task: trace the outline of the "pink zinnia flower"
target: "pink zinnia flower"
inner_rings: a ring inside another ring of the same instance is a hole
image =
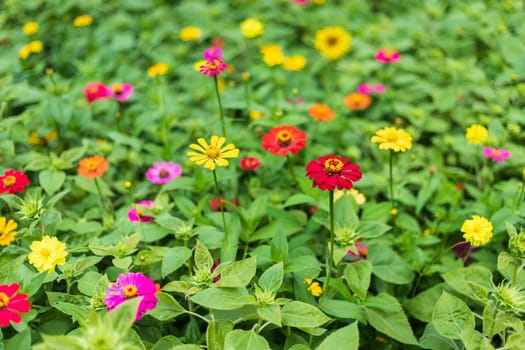
[[[373,94],[381,94],[385,92],[386,90],[386,86],[382,84],[360,84],[357,88],[357,92],[368,95]]]
[[[249,156],[251,157],[246,156],[248,157],[243,157],[240,161],[240,166],[245,170],[251,171],[255,171],[261,164],[261,163],[257,158],[253,157]]]
[[[303,5],[307,5],[309,2],[309,0],[291,0],[291,2],[296,4]]]
[[[112,96],[120,102],[124,102],[126,101],[132,96],[134,89],[133,85],[129,83],[115,83],[110,86],[110,88]]]
[[[140,222],[148,223],[155,218],[152,216],[146,216],[142,210],[142,208],[152,208],[154,205],[154,201],[148,200],[144,200],[139,202],[138,202],[136,206],[132,208],[128,211],[128,217],[130,221],[135,222],[142,221]]]
[[[146,311],[154,309],[158,300],[155,294],[158,290],[154,282],[143,274],[131,272],[127,274],[119,274],[117,281],[108,288],[104,301],[105,302],[107,311],[111,311],[126,300],[137,297],[142,297],[137,310],[136,320],[140,320]]]
[[[363,240],[358,240],[354,243],[357,249],[357,254],[352,251],[353,250],[348,250],[346,253],[352,257],[351,260],[354,261],[362,259],[366,259],[368,255],[368,246],[364,245],[361,245],[362,241]]]
[[[383,63],[388,64],[399,61],[401,57],[399,53],[398,52],[387,49],[381,49],[376,53],[375,57],[376,61]]]
[[[500,148],[484,147],[483,150],[483,154],[484,156],[500,163],[503,163],[504,160],[510,157],[510,151]]]
[[[88,102],[91,103],[97,99],[101,99],[108,98],[112,96],[112,93],[110,89],[104,84],[100,82],[89,82],[84,89],[84,93]]]
[[[223,50],[218,46],[214,46],[207,49],[203,52],[203,58],[206,60],[211,61],[215,59],[219,59],[222,60],[223,52]]]
[[[332,154],[315,159],[309,162],[306,167],[306,176],[312,180],[313,180],[313,187],[319,187],[322,191],[327,190],[334,191],[336,188],[340,190],[345,189],[350,189],[353,187],[353,183],[359,181],[362,177],[362,173],[359,165],[350,162],[348,158],[340,157]]]
[[[227,65],[222,59],[218,58],[214,58],[206,61],[205,64],[201,65],[199,70],[202,74],[207,75],[211,77],[217,75],[218,75],[224,71],[227,67]]]
[[[28,294],[18,293],[19,288],[19,284],[15,283],[11,284],[4,284],[0,285],[0,327],[8,327],[11,322],[16,323],[20,323],[22,319],[20,315],[22,313],[27,313],[30,311],[31,305],[28,299]]]
[[[167,183],[176,178],[181,176],[181,167],[179,164],[171,162],[155,162],[152,167],[147,170],[146,175],[147,179],[152,183],[157,184],[163,184]]]

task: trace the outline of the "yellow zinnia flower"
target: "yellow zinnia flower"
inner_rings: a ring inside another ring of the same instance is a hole
[[[487,139],[488,134],[487,129],[483,126],[478,124],[474,124],[467,128],[466,133],[466,138],[468,142],[475,144],[479,144],[483,142]]]
[[[323,56],[330,60],[336,60],[343,56],[346,52],[350,50],[351,46],[351,34],[345,31],[345,29],[341,27],[327,27],[323,29],[316,32],[314,44],[316,49],[320,51]]]
[[[322,288],[318,282],[316,281],[314,281],[310,278],[305,278],[304,282],[308,284],[308,286],[307,290],[310,291],[313,296],[318,297],[322,294]]]
[[[33,241],[30,246],[31,252],[28,257],[30,262],[39,272],[48,271],[48,273],[52,273],[55,269],[56,265],[61,265],[65,264],[65,258],[68,254],[65,250],[66,246],[55,237],[52,237],[45,235],[41,241]]]
[[[264,24],[260,21],[256,19],[250,18],[241,22],[240,25],[241,30],[244,36],[248,38],[254,38],[263,34],[264,32]]]
[[[223,147],[222,146],[226,141],[226,137],[220,137],[213,135],[209,145],[203,137],[197,140],[198,144],[191,144],[189,147],[199,152],[191,151],[187,153],[191,161],[198,165],[203,165],[206,169],[215,170],[216,166],[220,166],[224,167],[229,165],[229,161],[224,158],[237,158],[239,154],[239,150],[233,144],[229,144]]]
[[[282,52],[281,48],[279,45],[271,44],[269,45],[263,46],[260,50],[260,51],[263,55],[263,60],[268,66],[273,67],[280,64],[284,62],[284,56]]]
[[[492,231],[493,227],[491,222],[485,218],[478,215],[473,215],[471,220],[465,220],[461,228],[461,232],[463,232],[463,238],[469,243],[473,246],[478,246],[482,244],[486,244],[492,237],[493,235]]]
[[[93,21],[93,17],[89,15],[80,15],[74,19],[73,24],[76,27],[82,27],[91,25]]]
[[[25,23],[22,29],[23,33],[28,36],[29,36],[33,35],[37,33],[39,29],[39,26],[37,22],[27,22],[29,23]]]
[[[28,45],[24,45],[19,51],[19,58],[23,60],[27,59],[30,56],[31,52],[31,51]]]
[[[33,41],[28,44],[28,47],[31,53],[37,53],[42,51],[43,47],[43,45],[41,41],[39,40],[35,40],[37,41]]]
[[[16,233],[15,231],[17,227],[17,223],[14,220],[10,219],[8,220],[4,217],[0,217],[0,245],[2,246],[6,246],[10,244],[14,239],[14,237]]]
[[[156,77],[161,75],[165,75],[167,73],[168,69],[168,65],[165,63],[159,62],[161,63],[157,63],[148,68],[147,73],[148,75],[152,77]]]
[[[379,143],[379,149],[384,150],[392,150],[396,152],[404,152],[412,147],[412,137],[406,132],[402,129],[398,129],[393,127],[386,127],[381,129],[376,132],[376,135],[371,138],[371,142],[375,143]]]
[[[282,63],[282,68],[289,71],[299,71],[305,67],[307,62],[306,57],[302,55],[297,55],[295,56],[289,57],[285,57]]]
[[[202,32],[200,28],[196,27],[190,27],[192,26],[188,27],[184,27],[181,31],[179,36],[181,40],[186,41],[197,41],[202,36]]]

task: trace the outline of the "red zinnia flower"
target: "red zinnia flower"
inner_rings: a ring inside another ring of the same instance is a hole
[[[17,294],[19,287],[18,283],[14,283],[9,285],[5,284],[0,285],[0,327],[8,327],[11,321],[15,323],[21,322],[21,317],[18,313],[25,313],[29,312],[31,306],[27,294]]]
[[[278,155],[287,156],[288,152],[295,154],[306,146],[306,133],[292,126],[279,126],[272,129],[264,135],[261,140],[264,149],[274,154]]]
[[[227,65],[222,59],[218,58],[214,58],[206,61],[205,64],[200,66],[199,71],[203,74],[212,77],[221,73],[227,68]]]
[[[261,163],[257,158],[253,157],[243,157],[240,161],[240,165],[244,170],[255,171],[261,164]]]
[[[18,170],[14,170],[10,169],[5,172],[3,176],[0,176],[0,193],[6,193],[13,194],[16,192],[24,192],[24,188],[29,185],[29,181],[26,175],[22,172]]]
[[[362,173],[358,165],[349,162],[349,158],[344,158],[337,156],[331,154],[309,162],[306,168],[306,176],[313,180],[313,187],[317,186],[322,190],[328,190],[332,191],[336,188],[340,190],[345,189],[351,189],[353,186],[353,182],[359,181],[362,177]]]
[[[219,200],[215,197],[210,200],[210,205],[212,209],[212,210],[217,212],[223,210],[227,210],[227,204],[225,199],[221,196]],[[232,198],[230,203],[238,207],[240,204],[239,200],[236,198]]]

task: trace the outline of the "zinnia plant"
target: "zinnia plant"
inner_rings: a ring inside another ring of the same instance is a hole
[[[148,200],[145,200],[138,202],[135,206],[128,211],[128,219],[132,222],[138,222],[149,223],[152,219],[153,221],[154,217],[145,215],[143,209],[149,209],[153,207],[154,203],[154,201]]]
[[[112,97],[112,93],[111,89],[104,84],[100,82],[90,82],[85,86],[84,91],[85,96],[89,104],[99,99],[103,99]]]
[[[503,163],[504,160],[509,158],[510,156],[510,152],[511,151],[500,148],[484,147],[483,150],[483,155],[488,158],[494,161],[494,162]]]
[[[491,239],[493,235],[492,231],[493,227],[492,223],[484,217],[477,215],[473,215],[471,219],[465,220],[461,228],[461,232],[463,232],[463,238],[470,244],[475,247],[486,244]]]
[[[154,184],[165,184],[181,176],[182,172],[180,165],[176,163],[167,161],[160,162],[155,162],[146,172],[146,176],[147,180]]]
[[[15,229],[19,226],[18,225],[15,221],[11,219],[7,220],[4,216],[0,217],[0,245],[2,246],[6,246],[10,244],[14,239],[16,233]]]
[[[147,69],[147,73],[150,77],[154,78],[167,74],[169,68],[167,64],[162,62],[158,62],[151,66]]]
[[[286,156],[289,168],[292,179],[295,181],[295,174],[293,170],[293,165],[289,156],[290,153],[295,154],[297,153],[306,146],[306,133],[299,129],[293,126],[283,126],[275,127],[268,131],[261,139],[262,145],[264,149],[276,155]]]
[[[126,101],[132,96],[134,89],[133,85],[129,83],[114,83],[116,84],[112,84],[109,88],[111,92],[111,96],[115,98],[116,100],[120,102],[124,102]]]
[[[25,187],[27,187],[30,183],[26,175],[22,171],[10,169],[5,172],[3,176],[0,176],[0,194],[5,193],[13,194],[16,192],[24,192]]]
[[[261,162],[256,157],[248,156],[247,157],[243,157],[240,161],[240,165],[242,169],[250,171],[255,171],[261,164]]]
[[[331,61],[336,60],[342,57],[346,52],[350,50],[351,46],[351,34],[347,32],[343,27],[327,27],[323,29],[316,32],[314,45],[316,49],[326,58]]]
[[[351,110],[361,110],[365,109],[371,104],[372,100],[370,96],[366,94],[357,92],[355,92],[348,94],[344,99],[344,103],[347,108]]]
[[[27,294],[18,293],[20,287],[18,283],[14,283],[10,284],[4,284],[0,285],[0,327],[8,327],[11,322],[15,323],[19,323],[22,321],[20,314],[29,312],[31,307]]]
[[[61,242],[55,237],[44,235],[41,241],[33,241],[30,246],[31,251],[28,256],[29,261],[39,272],[48,271],[49,274],[54,272],[56,266],[65,264],[67,255],[66,246],[63,242]]]
[[[334,119],[335,118],[335,114],[333,110],[333,109],[326,105],[321,103],[316,103],[308,108],[308,113],[314,120],[319,121],[328,122]]]
[[[389,49],[381,49],[376,53],[375,57],[376,61],[386,64],[390,64],[398,61],[401,59],[401,55],[397,52]]]

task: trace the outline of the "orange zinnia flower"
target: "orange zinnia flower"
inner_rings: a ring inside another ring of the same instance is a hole
[[[366,109],[371,103],[371,97],[365,94],[355,92],[347,95],[344,99],[344,103],[349,109],[354,110],[359,110]]]
[[[334,119],[335,115],[333,110],[328,106],[324,104],[318,103],[316,103],[308,108],[308,113],[314,120],[319,121],[327,122],[333,119]]]
[[[97,178],[102,176],[108,170],[109,166],[108,162],[104,157],[100,156],[93,156],[82,159],[79,163],[78,174],[87,178]]]
[[[292,126],[280,126],[273,128],[264,135],[261,140],[264,149],[274,154],[285,156],[289,153],[295,154],[306,146],[306,133]]]

